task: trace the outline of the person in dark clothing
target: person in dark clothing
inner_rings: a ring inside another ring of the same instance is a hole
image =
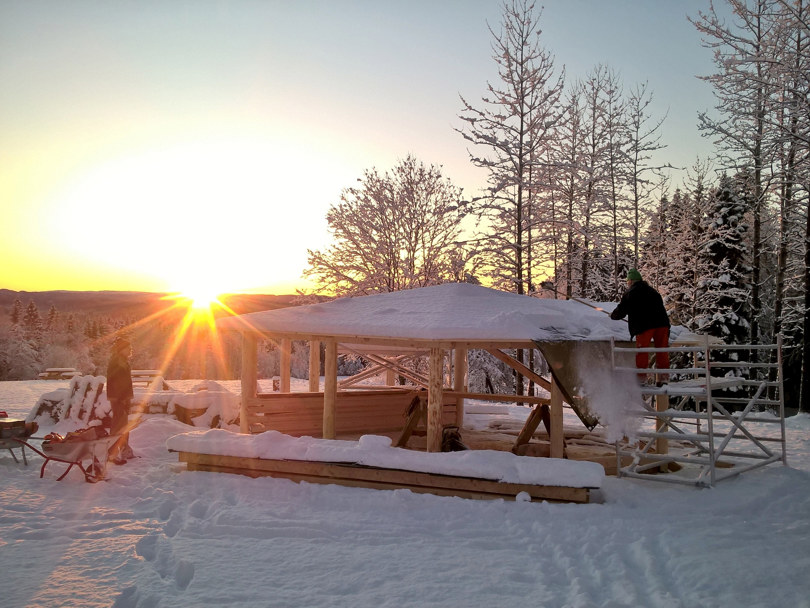
[[[630,269],[627,274],[627,280],[628,288],[618,305],[610,315],[612,319],[619,320],[627,316],[630,335],[635,336],[638,349],[649,347],[652,341],[655,348],[665,348],[669,347],[670,321],[661,296],[653,287],[643,280],[638,270]],[[656,353],[656,367],[660,369],[669,368],[669,354],[665,352]],[[636,353],[636,368],[645,369],[649,366],[649,353]],[[640,381],[646,380],[646,375],[639,374]],[[668,381],[668,377],[662,377],[663,382]]]
[[[128,443],[129,413],[134,394],[133,391],[129,359],[132,354],[132,347],[128,340],[119,336],[114,340],[107,370],[107,396],[111,406],[111,435],[120,434],[121,438],[110,448],[109,455],[110,460],[117,464],[124,464],[127,458],[134,456]]]

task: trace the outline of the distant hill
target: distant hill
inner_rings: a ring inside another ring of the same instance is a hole
[[[10,314],[14,302],[18,297],[25,307],[32,300],[43,316],[52,305],[61,313],[79,313],[116,316],[128,316],[140,318],[172,306],[175,301],[165,299],[166,293],[111,291],[67,291],[63,290],[35,292],[0,289],[0,310],[6,315]],[[229,294],[221,296],[221,301],[238,314],[269,310],[293,305],[297,295]]]

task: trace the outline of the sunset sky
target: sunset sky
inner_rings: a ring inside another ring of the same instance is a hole
[[[487,23],[499,29],[502,4],[496,0],[328,0],[276,1],[266,0],[0,1],[0,288],[31,291],[81,290],[190,291],[204,286],[216,292],[241,291],[288,293],[307,284],[301,279],[307,251],[328,246],[325,216],[329,206],[371,166],[385,171],[410,152],[425,163],[442,164],[446,175],[472,195],[484,182],[484,175],[469,164],[466,141],[453,129],[461,127],[459,93],[475,105],[496,75]],[[694,75],[712,72],[711,55],[686,17],[708,8],[708,0],[547,0],[541,22],[544,44],[571,81],[603,62],[619,72],[626,87],[647,79],[655,97],[655,116],[670,112],[661,135],[668,146],[660,159],[685,167],[711,150],[696,128],[696,112],[712,107],[711,89]]]

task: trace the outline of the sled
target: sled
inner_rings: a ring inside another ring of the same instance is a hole
[[[87,482],[94,483],[105,478],[109,449],[122,435],[110,435],[96,439],[56,442],[42,441],[41,450],[22,439],[16,438],[17,442],[27,447],[45,459],[40,472],[40,479],[44,476],[45,467],[52,461],[68,464],[67,468],[56,480],[61,481],[75,465],[82,471]],[[88,462],[87,467],[84,462]]]

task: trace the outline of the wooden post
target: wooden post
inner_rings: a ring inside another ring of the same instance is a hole
[[[248,410],[248,402],[257,397],[257,339],[255,334],[245,332],[242,336],[241,388],[240,432],[245,433],[249,433]]]
[[[564,452],[563,412],[562,407],[563,399],[562,392],[556,380],[556,378],[552,377],[550,413],[550,457],[555,458],[564,458]]]
[[[310,341],[309,366],[309,392],[319,392],[320,364],[320,341]]]
[[[655,397],[657,411],[660,412],[666,411],[669,407],[669,400],[668,395],[662,394]],[[668,454],[668,439],[666,438],[660,437],[656,439],[655,452],[658,454]],[[656,432],[665,432],[668,428],[661,418],[657,418],[655,424],[656,428]],[[661,468],[662,471],[668,471],[668,467],[665,463]]]
[[[454,379],[453,386],[455,391],[462,392],[466,392],[467,367],[468,363],[467,356],[467,350],[462,348],[456,347],[454,350]],[[464,398],[458,397],[456,403],[456,425],[461,429],[463,425],[464,415]]]
[[[280,392],[285,393],[290,393],[291,360],[291,340],[287,338],[281,339],[280,350]]]
[[[324,394],[323,423],[323,438],[328,439],[335,439],[335,415],[337,391],[337,344],[335,340],[329,340],[325,343]]]
[[[427,452],[440,452],[442,440],[442,416],[443,362],[444,358],[442,349],[436,348],[431,348],[429,358],[429,375],[427,421]]]
[[[386,386],[394,386],[396,382],[396,377],[394,369],[390,368],[386,368]]]

